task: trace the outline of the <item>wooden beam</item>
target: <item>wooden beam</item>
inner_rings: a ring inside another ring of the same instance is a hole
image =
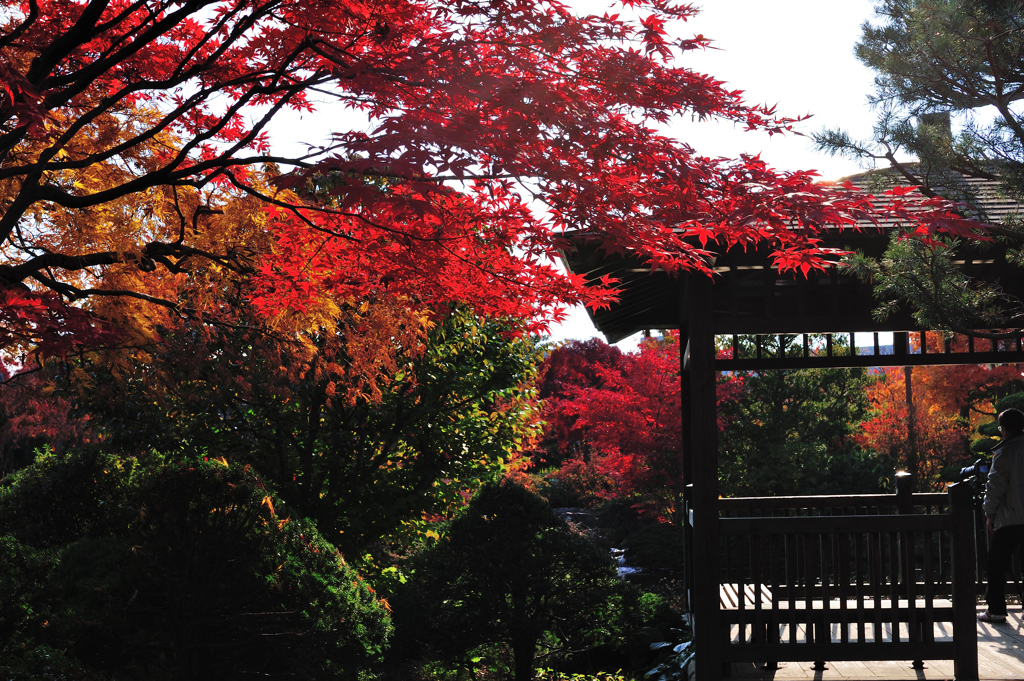
[[[1013,351],[988,351],[970,353],[962,352],[914,354],[844,355],[826,355],[806,357],[770,357],[764,354],[760,358],[724,359],[717,360],[717,371],[736,371],[778,369],[839,368],[901,366],[925,366],[979,364],[1007,364],[1024,363],[1024,353]]]
[[[881,525],[878,515],[845,515],[837,516],[764,517],[726,518],[719,520],[720,534],[733,535],[807,534],[852,533],[866,534],[878,531]],[[948,530],[952,529],[952,522],[949,515],[945,514],[912,515],[892,516],[886,520],[886,531],[915,531],[924,532]]]

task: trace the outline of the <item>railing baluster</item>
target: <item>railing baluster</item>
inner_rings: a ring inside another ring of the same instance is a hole
[[[833,533],[819,535],[819,553],[822,608],[819,625],[822,630],[819,636],[819,640],[826,643],[831,641],[831,599],[829,559],[832,552],[831,548]]]
[[[742,559],[745,553],[743,545],[745,541],[749,544],[750,537],[744,536],[736,536],[735,565],[734,574],[737,591],[738,610],[738,640],[741,645],[747,642],[747,636],[746,632],[748,620],[746,605],[746,572],[745,567],[742,563]]]
[[[889,540],[889,571],[891,607],[890,612],[892,624],[892,642],[900,642],[899,626],[900,622],[899,613],[900,579],[900,566],[898,540],[897,532],[891,530],[887,533]]]
[[[804,569],[804,594],[806,638],[808,643],[815,641],[814,612],[813,604],[814,600],[814,558],[813,535],[805,534],[799,534],[803,545]]]
[[[841,643],[849,643],[850,614],[849,607],[849,586],[852,575],[849,562],[849,542],[852,535],[842,533],[836,536],[837,549],[836,566],[836,580],[838,585],[840,634]]]
[[[870,533],[869,538],[869,555],[873,602],[873,626],[874,630],[873,641],[878,642],[883,641],[881,622],[882,568],[882,548],[881,533]]]
[[[771,553],[771,571],[772,597],[771,606],[772,610],[769,643],[777,644],[781,642],[779,602],[779,573],[780,563],[784,556],[784,547],[780,547],[779,535],[771,535],[769,549]],[[776,662],[772,660],[768,662]]]
[[[865,609],[865,594],[866,568],[864,550],[868,540],[868,536],[863,534],[853,534],[855,545],[855,562],[857,613],[857,642],[862,643],[866,642]]]
[[[765,624],[763,615],[761,594],[762,586],[762,572],[764,564],[762,537],[758,534],[751,538],[751,564],[753,596],[754,600],[753,605],[754,610],[752,640],[753,644],[763,644],[765,640]]]
[[[797,643],[797,634],[796,591],[799,583],[798,564],[798,535],[788,533],[785,537],[787,553],[786,558],[786,579],[789,615],[789,633],[790,643]]]
[[[922,624],[925,643],[934,643],[934,603],[935,587],[933,554],[934,550],[934,532],[925,532],[924,537],[924,562],[923,571],[924,611],[925,615]]]

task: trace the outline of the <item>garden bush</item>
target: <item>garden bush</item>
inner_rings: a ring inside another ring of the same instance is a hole
[[[0,673],[10,679],[53,678],[85,674],[93,678],[158,680],[188,678],[354,678],[379,659],[391,628],[387,612],[367,585],[308,522],[289,513],[253,469],[219,462],[149,457],[126,459],[91,450],[63,458],[48,454],[6,481],[0,495]]]

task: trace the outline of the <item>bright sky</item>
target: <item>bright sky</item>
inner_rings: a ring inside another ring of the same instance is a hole
[[[856,139],[870,138],[874,116],[866,101],[874,74],[854,58],[853,50],[864,21],[874,18],[873,3],[866,0],[706,0],[700,4],[703,12],[683,27],[687,36],[699,33],[713,40],[718,49],[688,55],[686,65],[725,81],[730,88],[744,90],[747,102],[777,105],[779,114],[788,116],[813,115],[798,128],[806,134],[825,128],[843,128]],[[835,158],[815,152],[809,138],[797,135],[775,136],[744,132],[728,123],[684,123],[673,128],[673,133],[707,155],[733,157],[741,153],[758,153],[773,166],[782,170],[817,169],[823,179],[832,180],[859,172],[863,169],[849,159]],[[598,336],[584,309],[573,310],[570,320],[552,330],[552,340]],[[638,339],[634,338],[620,342],[622,349],[633,349]]]

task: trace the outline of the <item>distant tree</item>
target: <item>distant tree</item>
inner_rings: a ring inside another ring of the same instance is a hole
[[[601,386],[573,391],[571,402],[563,402],[562,410],[577,417],[576,427],[583,433],[597,469],[611,477],[615,484],[613,495],[636,504],[655,517],[671,518],[681,509],[682,449],[678,335],[671,335],[664,340],[646,339],[637,352],[629,354],[618,367],[600,367]]]
[[[536,649],[548,631],[566,646],[593,645],[602,641],[617,619],[609,600],[620,587],[610,557],[593,543],[572,530],[554,514],[541,498],[510,482],[485,486],[450,526],[445,536],[414,563],[415,573],[393,605],[399,640],[413,640],[427,655],[457,660],[470,650],[484,644],[507,644],[513,652],[516,681],[529,681],[534,678]]]
[[[981,437],[971,443],[972,458],[979,454],[987,456],[1000,441],[1001,437],[996,416],[1006,409],[1024,409],[1024,392],[1017,392],[1005,396],[995,403],[990,419],[984,421],[977,426],[976,431]]]
[[[966,427],[975,422],[979,415],[994,416],[996,412],[995,403],[1010,394],[1018,392],[1024,385],[1024,376],[1021,371],[1021,366],[1016,364],[976,364],[972,365],[944,365],[913,368],[914,393],[915,401],[919,397],[933,409],[958,416]],[[965,352],[968,348],[968,340],[964,335],[956,334],[949,337],[939,332],[927,332],[926,341],[929,347],[936,348],[947,344],[952,352]],[[998,342],[975,338],[973,343],[976,350],[994,349]],[[912,343],[916,346],[920,342],[915,338]]]
[[[863,369],[767,370],[739,373],[743,380],[743,394],[722,406],[728,424],[719,434],[720,487],[722,494],[745,496],[872,492],[877,490],[878,471],[868,455],[856,447],[852,437],[858,423],[866,416],[868,405],[865,390],[873,381]],[[765,352],[786,352],[777,345],[764,347]]]
[[[546,413],[555,413],[558,424],[571,423],[571,443],[579,448],[574,457],[551,477],[558,483],[574,485],[586,481],[608,480],[608,486],[592,485],[591,489],[605,496],[629,501],[652,517],[673,519],[681,508],[682,446],[678,332],[671,332],[664,337],[646,339],[635,352],[615,356],[615,362],[603,361],[598,349],[604,344],[594,340],[589,353],[598,359],[587,363],[585,357],[573,375],[588,377],[562,387],[561,393],[552,396],[546,405]],[[725,374],[718,377],[718,407],[742,393],[743,378]],[[546,430],[546,439],[550,442],[552,438],[564,448],[565,429]],[[724,426],[727,418],[725,410],[720,409],[719,427]],[[561,374],[569,373],[559,367]]]
[[[961,465],[967,450],[969,428],[955,411],[945,410],[931,398],[919,383],[914,394],[913,419],[907,403],[904,368],[885,368],[875,383],[867,389],[871,407],[870,417],[861,423],[855,441],[865,448],[879,454],[888,474],[896,470],[909,471],[915,475],[915,488],[919,490],[940,491],[949,477],[952,468]],[[917,377],[922,368],[915,368],[913,374]]]
[[[41,370],[16,373],[13,377],[0,363],[0,478],[31,463],[35,459],[35,450],[47,447],[61,453],[90,441],[94,434],[87,420],[74,418],[72,414],[73,404],[67,396],[56,393]]]
[[[862,423],[856,441],[864,447],[879,453],[888,467],[908,470],[917,475],[917,488],[940,490],[957,469],[967,464],[970,456],[968,442],[973,428],[995,416],[998,402],[1022,388],[1020,365],[952,365],[914,367],[910,369],[886,369],[868,389],[871,411],[869,418]],[[925,340],[932,349],[948,342],[951,351],[966,351],[968,343],[966,337],[959,335],[946,339],[942,333],[928,332]],[[913,404],[908,408],[907,380]],[[989,341],[975,340],[975,347]]]
[[[544,432],[533,455],[538,465],[559,465],[567,459],[589,456],[584,432],[577,425],[578,415],[568,406],[579,392],[597,389],[603,386],[607,370],[612,370],[623,365],[627,360],[621,350],[595,337],[585,341],[571,340],[552,349],[544,359],[538,384],[538,396],[543,402]]]

